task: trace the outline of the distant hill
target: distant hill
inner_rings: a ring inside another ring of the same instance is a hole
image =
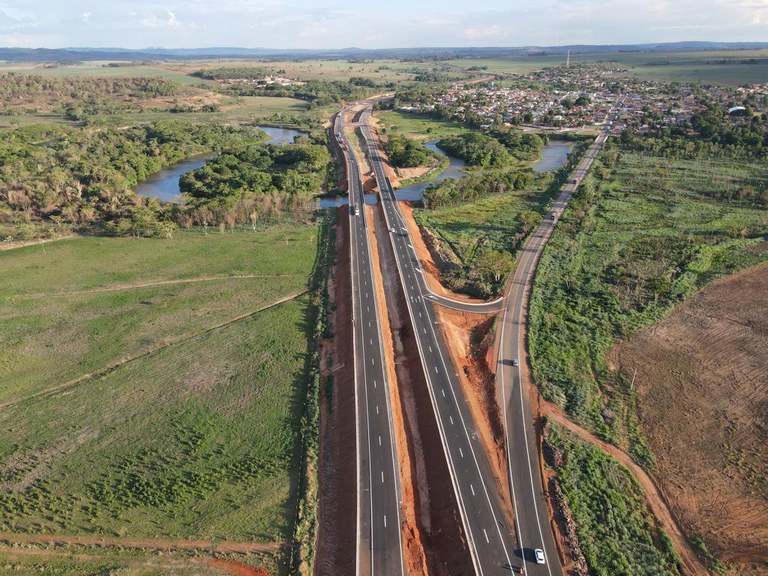
[[[299,59],[366,59],[389,58],[478,58],[503,57],[565,53],[570,50],[572,54],[630,52],[671,52],[756,49],[768,48],[768,42],[678,42],[628,45],[567,45],[563,46],[481,47],[472,48],[452,47],[373,49],[350,48],[326,50],[223,47],[184,49],[150,48],[135,50],[111,47],[105,48],[76,47],[56,49],[0,48],[0,60],[15,62],[53,62],[70,63],[79,61],[112,60],[138,61],[152,59],[174,59],[185,60],[219,58]]]

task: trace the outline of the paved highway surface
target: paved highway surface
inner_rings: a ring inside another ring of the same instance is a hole
[[[525,338],[528,297],[538,259],[558,220],[581,181],[588,171],[607,137],[608,122],[571,175],[549,214],[534,231],[522,251],[506,297],[506,305],[501,322],[496,376],[498,401],[503,410],[506,433],[510,481],[512,488],[519,546],[524,551],[527,575],[558,576],[562,574],[542,487],[541,471],[539,467],[537,438],[530,403],[530,389],[520,381],[527,373]],[[544,551],[546,565],[537,564],[534,555],[535,548]],[[517,360],[520,366],[513,366],[513,360]]]
[[[432,302],[427,291],[394,194],[385,175],[377,144],[370,134],[366,119],[362,118],[363,133],[369,148],[369,154],[381,195],[386,220],[419,351],[449,470],[476,573],[480,575],[508,574],[520,564],[516,543],[502,511],[502,499],[477,432],[456,373],[437,322]]]
[[[400,525],[400,496],[399,477],[393,431],[388,380],[386,370],[378,312],[378,304],[374,281],[370,245],[366,227],[363,192],[357,161],[349,151],[349,143],[344,135],[344,110],[334,120],[334,135],[345,153],[349,196],[350,253],[351,263],[356,401],[357,456],[357,553],[356,572],[357,576],[400,575],[405,574]]]

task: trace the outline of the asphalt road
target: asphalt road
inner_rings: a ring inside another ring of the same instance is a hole
[[[516,554],[517,545],[502,511],[502,499],[477,432],[466,400],[437,322],[430,294],[426,289],[418,260],[414,252],[392,189],[385,175],[377,146],[371,136],[365,116],[362,120],[364,135],[369,145],[369,154],[381,195],[382,202],[399,273],[415,335],[453,486],[476,573],[480,575],[506,574],[520,566],[521,560]]]
[[[515,273],[507,290],[506,305],[498,331],[500,335],[496,376],[498,401],[503,410],[506,431],[510,481],[512,488],[519,545],[525,558],[526,574],[532,576],[561,576],[562,572],[552,531],[550,527],[539,465],[537,438],[530,402],[531,397],[529,387],[523,384],[528,370],[526,358],[525,331],[530,290],[538,260],[560,216],[599,152],[607,137],[607,127],[598,136],[569,178],[550,213],[535,230],[522,250]],[[544,551],[546,565],[537,564],[534,555],[535,548]],[[520,366],[513,366],[513,359],[518,360]]]
[[[356,403],[357,461],[357,551],[356,576],[391,575],[405,574],[400,525],[400,496],[399,477],[393,431],[388,380],[386,370],[378,312],[379,306],[376,293],[372,266],[371,251],[365,218],[363,190],[356,158],[349,151],[349,144],[344,137],[343,110],[334,120],[334,134],[345,151],[349,196],[350,253],[352,290]]]

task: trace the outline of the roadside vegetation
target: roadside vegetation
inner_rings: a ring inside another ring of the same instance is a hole
[[[679,559],[669,537],[657,523],[636,480],[628,470],[597,447],[585,443],[563,429],[549,425],[545,443],[550,453],[550,463],[556,469],[556,478],[576,526],[579,545],[591,574],[599,576],[680,576]]]
[[[482,298],[487,298],[498,294],[509,274],[513,271],[516,254],[529,234],[540,222],[544,211],[564,180],[567,167],[553,173],[535,174],[531,169],[532,159],[538,159],[538,153],[534,157],[531,150],[540,150],[543,144],[539,136],[514,134],[506,137],[510,147],[502,145],[499,140],[490,136],[466,133],[451,139],[453,149],[466,158],[472,158],[476,152],[476,160],[482,164],[484,145],[478,143],[492,141],[509,160],[495,169],[489,169],[457,180],[448,178],[430,185],[423,193],[423,209],[414,211],[415,220],[426,232],[433,252],[437,254],[443,280],[451,290]]]
[[[600,436],[628,450],[639,464],[652,469],[654,460],[636,427],[635,392],[631,381],[609,369],[605,356],[612,344],[661,319],[673,307],[711,281],[766,259],[766,254],[751,249],[766,239],[768,224],[765,211],[754,195],[738,196],[743,187],[764,187],[768,175],[764,164],[744,159],[735,160],[727,155],[687,158],[642,154],[609,143],[576,194],[541,257],[531,302],[530,333],[531,360],[535,378],[545,397],[559,404],[570,416],[594,429]]]

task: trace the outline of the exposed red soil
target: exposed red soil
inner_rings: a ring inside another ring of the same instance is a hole
[[[202,550],[210,552],[229,553],[247,553],[280,550],[286,543],[275,542],[267,543],[193,540],[183,539],[178,540],[164,539],[121,538],[117,537],[28,534],[0,532],[0,541],[15,543],[48,544],[69,544],[87,546],[109,546],[133,548],[146,548],[160,550]]]
[[[686,574],[697,575],[709,574],[679,528],[659,490],[652,480],[630,457],[615,446],[607,444],[568,419],[556,405],[546,402],[530,379],[530,374],[525,370],[524,388],[528,393],[536,421],[539,447],[539,462],[543,481],[548,484],[553,472],[545,466],[541,449],[543,416],[548,416],[577,434],[583,439],[595,444],[616,458],[635,473],[654,513],[672,539],[684,563]],[[497,432],[492,432],[497,427],[488,421],[496,418],[483,415],[487,410],[487,394],[482,384],[486,367],[496,366],[497,345],[489,346],[479,366],[472,366],[474,362],[461,359],[471,356],[470,338],[473,330],[484,318],[472,321],[464,314],[438,308],[446,338],[457,366],[465,367],[462,382],[466,390],[473,391],[466,396],[472,399],[473,416],[477,422],[484,421],[486,451],[498,453]],[[411,206],[401,202],[408,227],[428,282],[433,291],[459,299],[456,294],[450,292],[441,284],[439,270],[423,239],[422,232],[413,219]],[[558,546],[558,550],[562,566],[567,572],[575,566],[566,543],[567,539],[562,525],[556,521],[556,504],[545,485],[550,521]],[[508,494],[508,480],[504,473],[504,494]],[[502,460],[506,465],[505,454],[501,454]]]
[[[395,367],[409,455],[411,459],[416,520],[420,531],[429,572],[433,576],[452,576],[475,574],[461,526],[461,522],[423,370],[400,282],[388,282],[384,285],[395,356]],[[392,248],[387,236],[381,205],[377,205],[375,212],[377,229],[382,232],[378,244],[383,274],[388,278],[397,278],[397,269]]]
[[[401,536],[405,547],[404,554],[408,574],[429,574],[420,529],[416,518],[415,499],[415,477],[405,429],[405,420],[395,367],[395,353],[389,314],[385,312],[386,297],[379,258],[379,236],[373,207],[366,206],[368,220],[371,224],[369,229],[374,275],[378,301],[381,303],[380,316],[381,333],[384,347],[388,381],[390,382],[390,401],[397,453],[402,501],[401,514]],[[381,236],[381,242],[386,242],[389,238],[385,234]]]
[[[430,250],[424,240],[423,236],[424,232],[416,223],[413,217],[413,209],[409,202],[400,202],[400,206],[417,254],[422,264],[428,284],[431,290],[436,293],[459,301],[476,303],[483,302],[481,300],[473,298],[450,291],[443,285],[440,271]]]
[[[660,488],[660,498],[667,502],[686,534],[702,537],[710,551],[721,559],[738,566],[739,573],[768,574],[768,384],[768,264],[743,271],[711,285],[674,311],[659,324],[644,330],[617,346],[610,358],[629,379],[636,373],[639,422],[658,463],[654,475]]]
[[[503,498],[508,526],[514,526],[514,513],[512,507],[507,464],[505,433],[502,415],[496,398],[495,377],[488,364],[492,337],[491,333],[494,323],[494,316],[490,315],[470,314],[447,308],[436,306],[436,312],[453,364],[457,370],[460,382],[489,461],[496,483]],[[472,340],[480,340],[475,345]]]
[[[335,253],[336,258],[328,288],[330,301],[334,305],[330,316],[332,339],[324,341],[321,355],[323,382],[320,397],[319,504],[318,509],[318,534],[315,558],[315,575],[354,574],[356,558],[356,449],[354,368],[352,327],[349,240],[349,223],[347,208],[342,206],[337,214]],[[326,385],[332,377],[332,386]]]
[[[231,560],[223,559],[211,559],[206,563],[210,566],[228,573],[234,576],[270,576],[270,572],[265,569],[248,566]]]
[[[701,562],[673,517],[660,490],[651,477],[624,452],[614,445],[606,443],[587,430],[572,421],[554,404],[546,401],[541,396],[537,395],[538,404],[536,408],[539,415],[547,417],[577,435],[582,439],[600,448],[605,452],[620,462],[633,473],[644,493],[654,515],[675,544],[675,548],[682,559],[685,573],[691,575],[706,575],[710,573]]]

